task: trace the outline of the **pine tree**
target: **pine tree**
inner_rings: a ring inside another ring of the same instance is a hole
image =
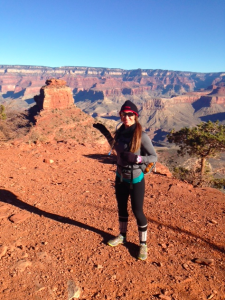
[[[202,122],[195,127],[191,128],[186,127],[176,132],[172,130],[167,137],[170,143],[174,143],[179,146],[178,155],[184,156],[186,153],[192,156],[198,156],[201,160],[201,176],[203,176],[205,168],[206,158],[214,157],[221,152],[225,151],[225,125],[219,124],[219,121],[213,122],[209,121],[207,122]]]

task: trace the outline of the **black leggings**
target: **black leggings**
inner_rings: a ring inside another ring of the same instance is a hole
[[[133,185],[133,189],[130,188],[130,183],[124,182],[120,182],[120,177],[116,176],[115,188],[119,214],[119,217],[122,217],[121,221],[128,219],[128,215],[127,206],[129,196],[129,194],[131,198],[131,202],[132,210],[136,218],[138,226],[146,226],[147,224],[147,220],[145,216],[143,211],[143,207],[145,188],[145,182],[144,177],[141,182],[134,184]]]

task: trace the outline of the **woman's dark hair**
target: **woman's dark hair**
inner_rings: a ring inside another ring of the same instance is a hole
[[[135,115],[136,126],[133,136],[131,144],[130,151],[131,152],[135,153],[139,148],[140,150],[141,144],[142,128],[142,127],[138,120],[138,116]]]

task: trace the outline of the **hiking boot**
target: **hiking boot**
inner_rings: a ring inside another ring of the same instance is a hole
[[[140,260],[146,260],[147,258],[147,245],[145,244],[140,244],[138,258]]]
[[[113,247],[118,246],[120,244],[124,244],[126,241],[126,239],[123,235],[119,234],[118,236],[113,239],[109,240],[107,244]]]

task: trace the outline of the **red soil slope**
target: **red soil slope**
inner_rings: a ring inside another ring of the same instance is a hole
[[[136,223],[131,211],[128,230],[128,243],[115,248],[109,247],[105,241],[118,234],[117,210],[114,192],[115,167],[112,163],[114,158],[107,156],[108,147],[105,141],[93,127],[83,124],[80,118],[76,124],[74,133],[77,138],[53,138],[43,143],[39,141],[27,143],[26,139],[9,144],[0,144],[0,224],[1,228],[0,245],[0,299],[14,300],[37,299],[51,300],[86,299],[151,299],[186,300],[225,299],[225,248],[225,197],[223,193],[211,188],[194,188],[190,185],[158,173],[146,176],[146,193],[144,209],[148,220],[149,229],[148,238],[148,260],[144,262],[136,260],[138,245],[138,235]],[[47,120],[47,115],[40,116],[34,130],[42,133],[48,130],[46,124],[53,120],[53,115]],[[54,118],[59,119],[59,112]]]

